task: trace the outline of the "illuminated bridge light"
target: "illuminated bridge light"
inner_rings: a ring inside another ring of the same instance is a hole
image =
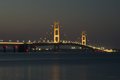
[[[9,40],[9,42],[12,42],[12,40]]]
[[[22,42],[24,43],[26,41],[23,40]]]
[[[68,43],[68,41],[65,42]]]
[[[33,42],[34,43],[36,43],[35,39]]]
[[[59,41],[62,42],[62,40]]]
[[[76,42],[76,44],[79,44],[79,42]]]
[[[82,47],[79,47],[79,49],[82,49]]]
[[[69,40],[68,43],[71,43]]]
[[[71,47],[71,49],[77,49],[75,47]]]
[[[43,43],[45,43],[45,40],[43,40]]]
[[[49,48],[44,49],[47,50],[49,50]]]
[[[19,40],[16,41],[19,42]]]
[[[39,52],[40,51],[43,49],[39,48]]]
[[[49,39],[48,41],[47,39],[47,43],[50,43]]]
[[[103,51],[108,52],[115,52],[111,49],[106,49]]]
[[[36,49],[32,48],[33,51]]]
[[[36,49],[37,50],[39,50],[38,46]]]
[[[66,43],[66,40],[64,40],[64,43]]]
[[[65,43],[65,40],[63,40],[63,43]]]
[[[39,44],[41,41],[38,41]]]
[[[3,42],[3,40],[0,40],[0,42]]]
[[[27,41],[30,43],[31,41],[32,40]]]

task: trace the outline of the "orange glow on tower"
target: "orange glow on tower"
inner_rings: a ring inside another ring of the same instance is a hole
[[[60,41],[60,26],[59,22],[54,22],[54,43],[59,43]]]
[[[87,39],[86,34],[83,30],[82,35],[82,45],[85,45],[85,47],[87,43]]]

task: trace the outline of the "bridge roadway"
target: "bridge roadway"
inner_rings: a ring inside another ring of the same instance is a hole
[[[48,49],[49,50],[53,50],[68,49],[69,47],[69,51],[71,48],[71,50],[73,49],[76,50],[74,49],[85,50],[92,50],[93,52],[93,48],[79,44],[80,43],[59,43],[45,42],[38,43],[28,42],[23,43],[25,42],[0,42],[0,52],[32,52],[37,50],[41,50],[41,46],[43,49],[43,47]]]

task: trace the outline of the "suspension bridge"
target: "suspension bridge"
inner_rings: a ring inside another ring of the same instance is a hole
[[[73,41],[69,41],[61,40],[61,36],[63,36],[59,33],[61,33],[60,28],[60,23],[58,22],[54,22],[53,27],[53,33],[54,31],[53,37],[54,35],[53,40],[49,40],[33,41],[33,42],[29,40],[28,42],[19,42],[18,40],[15,42],[10,41],[6,42],[3,41],[3,39],[0,43],[0,52],[33,52],[48,51],[76,51],[74,50],[81,52],[79,51],[86,52],[90,52],[88,51],[94,52],[98,51],[99,52],[115,52],[114,50],[110,49],[106,49],[102,47],[103,48],[92,46],[87,44],[87,36],[85,32],[83,31],[81,35],[81,42]]]

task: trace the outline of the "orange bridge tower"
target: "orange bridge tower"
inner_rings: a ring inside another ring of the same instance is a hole
[[[60,23],[58,22],[54,22],[54,27],[53,25],[54,29],[54,43],[60,43]]]
[[[85,31],[83,31],[82,34],[82,45],[86,46],[87,44],[87,36],[85,35],[87,35]]]

